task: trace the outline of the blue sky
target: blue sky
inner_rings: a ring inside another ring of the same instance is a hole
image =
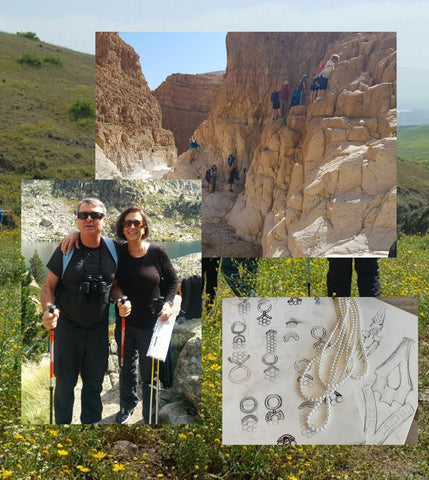
[[[225,32],[206,32],[202,33],[188,32],[120,32],[120,36],[127,44],[131,45],[139,56],[143,69],[144,75],[151,89],[157,88],[165,79],[169,75],[173,73],[205,73],[213,71],[225,70],[226,64]]]
[[[206,31],[215,32],[238,31],[398,31],[398,73],[399,109],[419,108],[423,107],[429,109],[429,89],[424,86],[429,70],[429,51],[426,32],[429,15],[429,0],[413,2],[402,0],[355,0],[351,2],[332,0],[323,5],[321,1],[309,0],[304,2],[277,0],[222,0],[206,2],[194,0],[124,0],[76,0],[72,2],[61,0],[45,0],[41,3],[30,0],[18,0],[14,3],[3,0],[0,6],[0,30],[10,32],[28,30],[37,32],[42,40],[88,53],[94,53],[95,31],[140,32]],[[176,61],[180,56],[182,63],[171,69],[187,73],[185,66],[189,56],[189,50],[172,49]],[[217,70],[215,65],[200,70]],[[165,63],[172,65],[172,59],[165,59]]]

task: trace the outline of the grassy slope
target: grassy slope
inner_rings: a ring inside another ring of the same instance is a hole
[[[0,172],[14,174],[30,178],[35,176],[47,178],[81,178],[94,176],[94,120],[78,123],[67,113],[75,99],[95,102],[95,81],[94,56],[77,52],[13,35],[0,32],[0,111],[1,124],[0,135]],[[42,58],[51,56],[61,58],[62,66],[46,64],[39,68],[17,63],[23,54],[32,54]]]
[[[405,159],[424,163],[429,166],[429,125],[425,125],[421,126],[413,126],[398,128],[398,140],[397,151],[398,157]]]

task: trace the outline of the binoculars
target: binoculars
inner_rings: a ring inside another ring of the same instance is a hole
[[[109,298],[107,284],[102,278],[102,275],[94,276],[88,275],[85,280],[80,283],[80,304],[86,304],[91,296],[97,296],[99,304],[109,304]]]

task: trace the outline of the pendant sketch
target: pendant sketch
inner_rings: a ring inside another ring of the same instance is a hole
[[[298,445],[294,436],[289,434],[283,434],[277,441],[277,445]]]
[[[367,443],[384,444],[390,436],[401,424],[414,415],[415,409],[410,403],[407,403],[407,397],[413,389],[410,368],[410,356],[412,345],[416,342],[408,337],[404,337],[401,342],[389,357],[375,369],[375,380],[372,386],[366,385],[362,388],[365,405],[365,413],[364,428],[367,435]],[[379,412],[377,406],[377,398],[376,394],[378,394],[378,402],[387,404],[392,407],[395,402],[400,406],[395,410],[384,420],[379,425]]]

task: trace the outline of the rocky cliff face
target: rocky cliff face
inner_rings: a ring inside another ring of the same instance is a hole
[[[168,76],[164,82],[153,92],[161,107],[162,113],[162,124],[163,128],[170,130],[174,136],[179,155],[189,149],[189,139],[197,128],[207,117],[212,106],[215,102],[218,93],[222,84],[224,71],[211,73],[191,75],[178,73]]]
[[[220,171],[219,183],[225,182],[227,154],[236,153],[240,173],[245,189],[227,216],[228,221],[241,237],[262,245],[264,256],[384,255],[396,237],[396,34],[387,33],[232,33],[227,36],[228,63],[224,83],[208,118],[195,133],[196,140],[201,145],[194,164],[189,164],[188,152],[180,156],[174,175],[189,178],[203,178],[206,168],[213,162],[217,163]],[[312,77],[321,61],[329,58],[334,53],[340,54],[340,61],[331,77],[325,97],[311,104],[291,108],[286,122],[272,121],[270,95],[287,79],[294,87],[305,72]]]
[[[150,90],[143,75],[138,56],[133,49],[122,40],[116,32],[97,32],[96,37],[96,142],[107,159],[111,161],[124,177],[132,178],[157,177],[154,172],[172,165],[177,157],[172,133],[162,128],[162,115],[160,106]],[[103,155],[96,155],[96,178],[111,178],[104,168],[106,160],[103,156],[99,165],[98,160]]]

